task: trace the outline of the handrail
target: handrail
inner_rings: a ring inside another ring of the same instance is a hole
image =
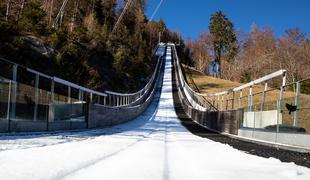
[[[156,75],[158,74],[159,70],[159,66],[161,67],[162,60],[160,55],[157,60],[156,66],[154,71],[150,79],[146,85],[140,90],[136,92],[132,93],[121,93],[109,91],[105,91],[105,92],[108,96],[113,97],[119,99],[126,99],[124,104],[116,105],[119,106],[129,106],[138,102],[142,99],[143,99],[145,94],[147,94],[150,90],[150,86],[154,83]],[[157,45],[154,52],[153,51],[153,56],[161,47],[163,52],[165,47],[166,47],[165,44],[160,44],[158,45]],[[117,99],[116,101],[118,101]]]
[[[104,105],[107,105],[106,100],[109,96],[115,98],[116,103],[113,104],[110,102],[109,106],[119,106],[130,105],[139,101],[144,97],[144,95],[150,91],[149,89],[150,87],[154,82],[156,76],[158,72],[159,66],[161,62],[160,57],[158,58],[155,69],[150,79],[146,85],[140,90],[136,92],[132,93],[121,93],[109,91],[101,92],[90,89],[76,84],[60,78],[59,77],[51,76],[45,74],[29,68],[15,63],[8,60],[4,58],[0,57],[0,61],[7,63],[14,66],[15,67],[22,68],[31,73],[32,73],[38,77],[43,77],[48,79],[51,80],[52,86],[50,87],[54,88],[53,82],[54,83],[55,82],[69,87],[74,88],[82,92],[85,92],[90,93],[91,100],[93,96],[93,95],[104,98]],[[152,51],[152,55],[156,53],[160,48],[164,49],[165,48],[165,44],[160,44],[155,47],[153,53]],[[12,71],[15,75],[16,77],[16,72],[12,69]],[[79,96],[83,96],[83,93],[80,93]],[[14,77],[13,80],[14,82]]]
[[[156,74],[156,70],[158,66],[159,62],[158,60],[154,71],[149,82],[140,90],[136,92],[130,93],[121,93],[110,91],[105,91],[105,93],[114,95],[123,96],[130,96],[139,94],[141,92],[146,89],[154,78]],[[156,46],[154,51],[153,52],[153,56],[159,48],[165,46],[161,44],[162,45],[158,45]]]
[[[107,94],[87,88],[84,87],[71,82],[65,80],[61,78],[54,76],[50,76],[40,72],[16,63],[15,63],[3,58],[0,58],[0,60],[10,64],[15,65],[24,69],[29,72],[34,74],[51,80],[52,81],[68,86],[80,90],[97,95],[102,96],[107,96]]]
[[[215,97],[220,98],[218,97],[222,96],[222,99],[214,100],[214,99],[211,101],[224,101],[223,96],[226,95],[239,91],[241,91],[246,88],[251,88],[257,84],[266,83],[270,80],[274,78],[282,76],[281,92],[280,95],[279,99],[281,99],[282,98],[283,90],[282,90],[286,83],[286,75],[287,71],[283,69],[279,70],[275,72],[250,82],[237,87],[232,88],[225,91],[214,93],[201,93],[197,92],[190,87],[187,83],[183,74],[181,71],[181,66],[176,52],[176,48],[174,44],[170,43],[168,45],[173,47],[175,56],[176,71],[177,71],[181,86],[180,88],[182,88],[185,90],[184,92],[186,96],[194,107],[198,105],[198,109],[200,109],[204,110],[205,107],[204,104],[200,103],[198,98],[195,99],[198,99],[194,102],[193,103],[193,99],[190,94],[192,92],[192,96],[205,97]],[[209,110],[213,109],[217,110],[218,109],[207,100],[207,103],[210,105],[211,109]],[[234,98],[227,99],[227,98],[224,100],[234,100]],[[269,90],[265,89],[264,91],[265,93]],[[251,91],[251,96],[253,96],[253,94]],[[189,93],[185,91],[189,91],[190,93]]]

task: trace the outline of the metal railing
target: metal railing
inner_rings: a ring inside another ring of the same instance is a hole
[[[189,116],[200,124],[209,128],[215,127],[217,131],[230,133],[230,131],[239,136],[267,141],[273,143],[290,145],[310,148],[309,134],[310,130],[310,77],[290,84],[286,84],[286,70],[280,70],[240,86],[222,92],[210,93],[200,93],[193,90],[187,83],[182,71],[182,67],[178,58],[175,45],[170,44],[173,49],[175,70],[178,87],[179,95],[183,103],[183,107]]]
[[[61,79],[57,77],[53,77],[15,63],[14,63],[2,58],[0,60],[0,93],[1,113],[0,118],[8,120],[39,121],[56,121],[60,120],[83,121],[85,120],[87,103],[91,101],[94,95],[106,97],[105,93],[98,92]]]
[[[136,92],[132,93],[120,93],[109,91],[105,91],[106,97],[104,98],[103,105],[110,106],[114,106],[118,107],[123,106],[131,106],[139,104],[142,100],[146,98],[146,97],[152,89],[150,88],[154,83],[156,80],[156,76],[160,70],[161,58],[163,54],[162,54],[165,50],[165,44],[161,44],[157,46],[153,52],[153,55],[157,55],[154,53],[159,52],[163,52],[157,56],[158,58],[155,69],[150,79],[146,85],[140,90]]]
[[[86,122],[88,114],[88,104],[98,104],[110,107],[124,107],[137,105],[147,99],[154,86],[157,75],[160,72],[161,58],[158,58],[155,69],[148,83],[138,92],[126,94],[108,91],[104,92],[100,92],[90,89],[81,86],[57,77],[50,76],[45,74],[12,62],[2,58],[0,58],[0,132],[5,132],[10,131],[10,125],[15,121],[19,121],[43,122],[48,124],[52,122]],[[165,45],[161,44],[155,48],[154,53],[160,51],[165,51]]]
[[[179,59],[177,55],[175,46],[173,44],[172,46],[174,50],[174,54],[176,61],[175,63],[176,67],[176,71],[180,80],[181,88],[184,88],[184,91],[187,97],[190,101],[193,106],[201,110],[218,111],[216,110],[223,111],[232,110],[246,107],[242,102],[247,97],[246,106],[250,110],[252,109],[254,102],[254,97],[258,94],[262,94],[261,100],[262,100],[261,104],[264,104],[265,97],[266,93],[272,89],[268,88],[268,81],[274,80],[275,78],[282,77],[282,81],[280,87],[279,96],[279,100],[283,99],[283,94],[286,81],[286,70],[280,70],[268,75],[258,79],[242,85],[225,91],[214,93],[201,93],[197,92],[190,87],[187,82],[183,74],[181,65],[180,64]],[[254,92],[254,87],[261,86],[259,85],[264,84],[264,90],[259,92]],[[205,97],[207,101],[202,101]],[[248,93],[244,93],[247,89]]]

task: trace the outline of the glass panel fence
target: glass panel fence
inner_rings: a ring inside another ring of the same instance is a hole
[[[8,111],[9,93],[11,84],[10,80],[6,79],[7,78],[0,77],[0,120],[6,120],[8,116]]]
[[[309,120],[310,114],[309,107],[310,96],[304,92],[300,92],[301,87],[304,83],[294,83],[289,85],[285,86],[285,90],[283,94],[283,99],[281,109],[281,120],[279,124],[279,132],[277,141],[280,143],[301,146],[310,146],[309,135],[310,125]]]
[[[298,126],[304,128],[308,134],[309,132],[310,134],[310,79],[307,79],[307,80],[300,82],[300,92],[298,102],[297,110],[294,115],[296,115],[297,123]]]

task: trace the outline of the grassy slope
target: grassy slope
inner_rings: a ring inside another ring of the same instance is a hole
[[[221,92],[228,89],[242,85],[241,83],[231,81],[207,76],[200,72],[190,67],[183,65],[184,70],[187,81],[193,89],[202,93],[210,93]],[[300,106],[298,122],[299,127],[305,127],[309,133],[310,131],[310,95],[304,94],[300,94]],[[285,106],[286,103],[290,104],[294,104],[295,99],[295,95],[293,91],[286,90],[284,93],[282,110],[283,112],[283,124],[289,125],[293,125],[293,112],[290,116]],[[274,89],[266,93],[264,110],[272,110],[277,109],[277,101],[279,97],[280,90]],[[264,85],[258,85],[253,88],[254,97],[253,100],[254,108],[256,111],[260,111],[261,105],[262,94],[255,94],[264,91]],[[247,97],[249,93],[249,88],[243,91],[242,107],[246,107],[248,103],[248,99]],[[234,103],[235,107],[238,107],[239,103],[237,99]],[[231,109],[231,101],[228,105],[228,109]],[[236,97],[240,96],[239,92],[236,92]],[[232,96],[229,97],[232,98]]]

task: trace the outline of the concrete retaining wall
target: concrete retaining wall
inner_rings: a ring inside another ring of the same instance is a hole
[[[287,133],[281,132],[277,134],[275,132],[264,130],[260,130],[256,129],[255,132],[253,129],[247,128],[242,128],[238,130],[238,136],[266,141],[273,143],[277,143],[290,145],[308,148],[310,148],[310,143],[309,138],[310,140],[310,134],[300,133]]]
[[[89,116],[88,127],[91,128],[98,128],[107,127],[119,124],[124,123],[140,115],[145,109],[148,105],[150,103],[145,103],[142,105],[130,107],[119,108],[107,107],[99,105],[95,105],[95,104],[90,105]]]
[[[279,121],[278,119],[278,111],[276,110],[271,110],[269,111],[264,111],[248,112],[244,112],[243,127],[256,128],[263,128],[270,125],[274,125],[278,123],[279,122],[279,124],[282,124],[282,113],[279,114]]]
[[[40,121],[35,121],[15,120],[11,120],[10,123],[6,120],[0,120],[0,132],[34,132],[45,131],[66,130],[83,129],[87,128],[87,122],[81,121],[56,121],[52,122]]]

